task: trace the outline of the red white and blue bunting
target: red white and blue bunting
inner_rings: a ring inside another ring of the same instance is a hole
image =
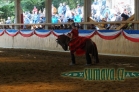
[[[87,30],[79,30],[79,36],[90,38],[94,36],[96,32],[97,31]]]
[[[126,30],[122,32],[124,37],[129,40],[133,42],[139,42],[139,30]]]
[[[36,35],[39,37],[43,38],[49,36],[51,33],[51,31],[45,30],[41,29],[43,30],[35,30],[34,33]]]
[[[69,33],[71,30],[53,30],[52,33],[54,36],[58,37],[58,35],[60,35],[65,34],[65,35]]]
[[[0,36],[2,36],[3,35],[5,30],[1,29],[0,30]]]
[[[24,37],[30,37],[34,34],[34,30],[19,30],[20,35],[22,35]]]
[[[6,32],[9,36],[13,36],[12,37],[17,35],[19,32],[18,30],[12,29],[7,29],[8,30],[5,30],[5,34]],[[4,31],[3,31],[3,32],[4,32]]]
[[[95,35],[97,35],[103,39],[108,40],[116,39],[116,38],[121,34],[127,39],[133,42],[139,42],[139,30],[119,30],[121,31],[117,30],[79,30],[79,36],[87,37],[90,38],[94,36]],[[17,35],[18,34],[19,34],[24,37],[30,37],[34,35],[35,35],[42,38],[47,37],[52,34],[57,37],[59,35],[65,34],[65,35],[69,33],[72,30],[47,30],[43,29],[39,30],[24,30],[8,29],[0,29],[0,36],[1,36],[6,33],[8,35],[13,37]]]
[[[107,40],[111,40],[117,38],[121,33],[121,31],[109,30],[98,30],[97,33],[100,37]]]

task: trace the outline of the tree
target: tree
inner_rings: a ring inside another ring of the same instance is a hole
[[[22,0],[21,2],[21,6],[24,12],[25,11],[32,11],[32,10],[35,5],[39,10],[41,9],[42,10],[45,6],[45,0]]]
[[[6,18],[9,17],[14,16],[14,4],[13,0],[8,0],[8,2],[1,0],[0,1],[0,14],[2,18]]]

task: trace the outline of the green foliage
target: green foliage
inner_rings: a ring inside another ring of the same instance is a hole
[[[7,17],[11,17],[15,16],[15,8],[14,1],[16,0],[0,0],[0,18],[8,19],[7,18]],[[21,7],[23,10],[24,11],[32,11],[33,7],[35,6],[40,10],[41,9],[42,11],[45,6],[45,0],[21,0]]]
[[[1,18],[3,18],[8,19],[6,18],[14,15],[14,2],[11,0],[8,2],[3,1],[1,0],[0,3],[1,1],[0,6],[1,6],[0,9],[0,14]]]
[[[21,2],[21,6],[24,12],[25,11],[32,11],[32,10],[34,7],[35,6],[40,10],[41,9],[42,11],[45,6],[45,0],[22,0]]]

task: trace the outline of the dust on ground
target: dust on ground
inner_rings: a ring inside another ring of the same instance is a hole
[[[1,47],[0,52],[0,92],[139,92],[139,78],[135,78],[127,79],[123,81],[86,81],[83,79],[74,78],[62,77],[61,74],[63,72],[76,71],[80,71],[85,69],[86,68],[116,68],[114,69],[121,68],[125,68],[126,70],[133,71],[139,71],[139,58],[137,57],[125,57],[111,56],[107,56],[99,55],[100,63],[96,65],[89,66],[85,66],[86,63],[85,56],[76,56],[76,61],[77,65],[75,66],[69,66],[70,60],[70,54],[67,52],[58,52],[50,51],[38,50],[18,49],[2,49]]]

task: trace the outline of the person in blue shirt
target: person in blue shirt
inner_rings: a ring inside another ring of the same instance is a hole
[[[34,24],[38,23],[38,15],[36,11],[35,14],[33,16],[33,22]]]
[[[62,3],[60,3],[58,9],[58,13],[60,16],[63,12],[63,7]]]
[[[62,13],[65,15],[67,9],[66,8],[66,3],[64,1],[62,9]]]
[[[77,4],[77,10],[79,14],[82,14],[81,8],[79,4]]]
[[[75,15],[73,20],[75,21],[73,22],[82,22],[82,19],[79,13],[77,11],[76,15]]]
[[[27,15],[24,15],[24,24],[30,24],[30,20]],[[26,25],[24,25],[23,27],[25,30],[26,26]]]
[[[46,17],[42,17],[43,21],[44,24],[46,21]]]
[[[52,17],[52,23],[58,23],[58,16],[57,18],[54,14]]]
[[[6,24],[11,24],[12,22],[9,16],[6,21]]]

